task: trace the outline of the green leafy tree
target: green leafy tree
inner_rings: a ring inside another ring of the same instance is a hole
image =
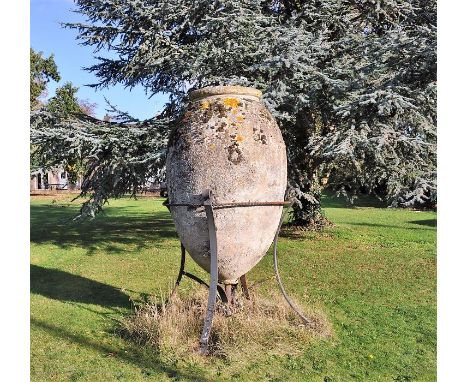
[[[295,201],[293,220],[298,225],[320,228],[326,223],[319,204],[323,184],[352,199],[360,190],[377,193],[394,206],[409,206],[434,202],[436,197],[435,172],[436,124],[436,2],[431,0],[380,0],[320,1],[290,0],[251,1],[165,0],[161,1],[125,0],[116,2],[107,0],[77,0],[77,7],[89,22],[67,25],[77,30],[82,43],[103,51],[112,50],[114,58],[102,57],[89,70],[99,78],[97,89],[118,83],[128,87],[143,85],[150,95],[162,92],[170,94],[170,102],[159,117],[140,123],[126,116],[121,120],[139,126],[148,139],[160,138],[163,144],[169,129],[185,109],[188,90],[211,85],[238,85],[253,86],[263,91],[263,99],[280,124],[288,149],[290,195]],[[138,189],[144,180],[145,171],[128,174],[132,182],[122,182],[120,168],[152,156],[148,151],[132,151],[135,157],[109,158],[102,149],[120,139],[119,145],[133,146],[132,138],[122,124],[114,126],[115,135],[80,148],[95,158],[88,173],[89,187],[83,191],[94,193],[88,206],[97,210],[107,198]],[[43,157],[50,161],[61,159],[56,155],[73,150],[81,140],[63,139],[64,129],[91,128],[89,123],[77,119],[66,124],[61,120],[33,117],[33,137],[44,144],[60,146],[60,150],[43,149],[54,154]],[[114,172],[100,173],[102,185],[97,180],[96,171],[104,164],[115,166]]]
[[[78,90],[78,87],[74,87],[71,82],[67,82],[62,86],[56,89],[55,97],[50,98],[45,107],[48,111],[57,115],[58,116],[66,116],[75,114],[83,112],[76,94]]]
[[[54,60],[54,56],[50,55],[48,58],[44,58],[42,52],[37,52],[30,48],[30,110],[38,109],[41,105],[40,98],[46,91],[47,83],[51,80],[60,81],[60,76]]]

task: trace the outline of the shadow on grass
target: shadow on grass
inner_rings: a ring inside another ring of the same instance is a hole
[[[131,304],[129,296],[112,286],[56,269],[46,268],[35,265],[30,265],[30,285],[31,293],[39,294],[45,297],[56,300],[99,305],[105,307],[119,307],[130,308]]]
[[[341,224],[346,224],[356,226],[370,227],[377,228],[387,228],[405,230],[415,230],[419,231],[424,230],[428,230],[433,231],[433,229],[431,228],[417,227],[412,227],[393,225],[380,224],[370,223],[364,223],[346,222]],[[409,223],[420,224],[420,223],[413,222],[409,222]]]
[[[31,318],[31,325],[41,329],[56,337],[67,341],[71,341],[79,345],[102,353],[102,355],[116,357],[125,362],[131,363],[142,369],[142,370],[148,377],[155,373],[165,373],[170,379],[178,380],[182,379],[192,381],[208,382],[213,380],[205,378],[201,375],[172,367],[160,361],[154,353],[149,351],[145,352],[137,348],[126,352],[124,348],[116,350],[115,348],[93,341],[86,337],[80,334],[73,333],[62,328],[58,327],[37,319]]]
[[[137,250],[144,248],[146,242],[162,241],[168,238],[178,238],[169,212],[163,211],[156,211],[152,213],[136,213],[132,211],[126,215],[127,208],[108,207],[106,214],[100,215],[95,220],[80,222],[71,221],[77,212],[76,207],[45,205],[32,205],[30,211],[30,240],[34,243],[50,243],[64,248],[72,245],[86,248],[89,255],[98,250],[104,250],[109,253],[120,253],[125,251],[125,246],[135,245]],[[114,215],[116,211],[120,213]]]
[[[433,227],[436,227],[437,225],[437,219],[427,219],[425,220],[420,220],[410,221],[407,223],[422,225]]]
[[[378,199],[374,196],[370,195],[359,195],[357,199],[352,204],[344,197],[337,197],[329,191],[323,193],[321,202],[323,208],[345,208],[366,207],[383,208],[387,208],[387,204],[383,201]]]

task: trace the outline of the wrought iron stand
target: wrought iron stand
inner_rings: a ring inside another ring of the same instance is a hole
[[[233,290],[232,285],[226,285],[225,290],[218,283],[218,256],[216,228],[214,214],[214,209],[242,207],[265,206],[289,206],[290,202],[245,202],[214,204],[211,190],[206,190],[203,194],[204,204],[180,203],[169,203],[167,199],[164,205],[169,209],[174,206],[199,207],[204,207],[206,214],[208,224],[210,251],[210,283],[209,285],[197,276],[185,271],[185,248],[181,243],[181,261],[179,273],[174,288],[169,297],[169,301],[174,294],[184,275],[209,288],[209,293],[207,311],[200,339],[200,351],[203,355],[208,353],[208,343],[215,312],[217,293],[223,303],[230,303],[234,300],[235,287]],[[310,320],[304,315],[292,301],[287,294],[282,283],[278,270],[277,251],[277,243],[279,234],[285,214],[287,210],[284,210],[282,215],[275,235],[273,256],[274,260],[274,269],[277,282],[284,297],[290,306],[303,321],[306,324],[310,324]],[[242,275],[240,281],[242,290],[247,299],[249,298],[246,275]]]

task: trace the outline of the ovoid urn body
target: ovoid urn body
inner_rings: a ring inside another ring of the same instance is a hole
[[[287,183],[287,164],[285,144],[275,120],[260,100],[261,92],[251,88],[233,86],[204,88],[190,93],[190,102],[184,116],[171,134],[168,145],[167,162],[167,183],[169,203],[203,204],[202,191],[211,189],[215,204],[242,202],[260,202],[283,201]],[[237,279],[255,266],[265,254],[273,241],[281,216],[282,206],[255,206],[218,209],[214,210],[218,247],[218,270],[219,281],[225,283],[235,283]],[[172,206],[170,210],[181,242],[195,262],[209,273],[210,267],[210,251],[207,218],[204,209],[184,206]]]

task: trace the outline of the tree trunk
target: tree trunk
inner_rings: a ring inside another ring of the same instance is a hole
[[[322,192],[321,187],[314,187],[306,186],[305,189],[301,189],[301,193],[296,196],[297,202],[293,204],[292,220],[288,225],[304,229],[321,231],[325,227],[331,224],[331,223],[324,215],[321,205],[321,196]]]
[[[320,182],[320,173],[319,169],[320,165],[311,156],[307,147],[307,143],[314,134],[320,134],[323,127],[323,123],[318,121],[310,111],[305,111],[301,113],[293,126],[285,126],[284,131],[287,144],[289,167],[289,186],[290,184],[289,197],[295,202],[293,206],[292,219],[289,224],[291,226],[311,230],[321,230],[326,226],[332,223],[325,217],[321,207],[321,202],[322,186]],[[289,133],[294,130],[294,134]]]

